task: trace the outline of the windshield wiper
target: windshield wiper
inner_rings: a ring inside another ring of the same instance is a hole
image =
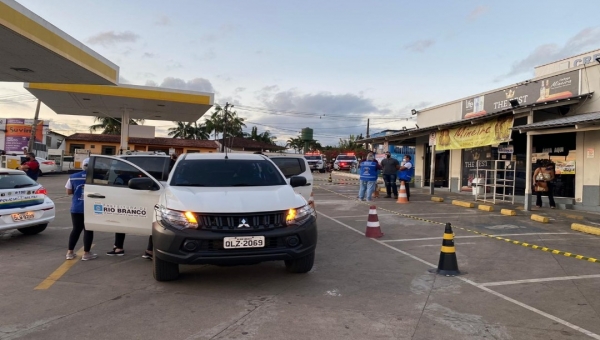
[[[34,186],[34,184],[21,184],[19,185],[15,185],[14,188],[22,188],[27,187]]]
[[[253,186],[258,186],[254,184],[242,183],[239,183],[231,185],[234,187],[238,187]]]

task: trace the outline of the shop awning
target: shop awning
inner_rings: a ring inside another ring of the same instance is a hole
[[[119,70],[118,66],[109,61],[13,0],[0,0],[0,82],[43,82],[54,83],[111,85],[118,83]]]
[[[573,127],[577,128],[580,127],[588,127],[592,125],[596,125],[600,124],[600,112],[594,112],[585,114],[574,115],[557,119],[543,121],[535,123],[513,127],[512,130],[517,130],[521,133],[529,131],[541,130],[558,128]]]

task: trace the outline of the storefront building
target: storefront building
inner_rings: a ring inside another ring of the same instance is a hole
[[[490,169],[496,160],[512,161],[516,169],[513,180],[515,200],[524,204],[527,210],[532,206],[532,175],[540,159],[551,159],[556,165],[556,178],[554,192],[559,208],[600,211],[600,154],[596,157],[595,150],[600,149],[600,102],[595,94],[600,88],[600,50],[596,50],[535,68],[535,78],[511,85],[421,110],[416,112],[418,129],[403,131],[390,135],[363,140],[369,143],[388,145],[411,145],[415,147],[416,159],[422,160],[424,166],[415,166],[415,186],[430,186],[433,180],[434,187],[454,192],[471,191],[471,186],[483,169]]]

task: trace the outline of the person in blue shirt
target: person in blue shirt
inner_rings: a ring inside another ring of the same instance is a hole
[[[73,195],[71,209],[70,208],[73,229],[70,234],[66,259],[71,260],[75,259],[76,255],[74,251],[75,246],[78,241],[83,230],[84,235],[83,239],[84,247],[84,254],[81,259],[84,261],[96,259],[98,255],[90,253],[94,235],[92,231],[85,230],[84,215],[84,186],[85,186],[87,170],[89,162],[89,158],[86,158],[82,163],[83,171],[78,172],[70,176],[65,186],[68,195]]]
[[[402,163],[399,169],[398,180],[405,182],[405,187],[407,195],[407,200],[410,200],[410,189],[409,185],[414,175],[414,169],[411,161],[412,157],[409,155],[405,155]]]
[[[373,193],[376,187],[376,183],[378,178],[378,172],[376,172],[382,168],[375,159],[373,154],[369,153],[366,160],[362,161],[359,166],[360,182],[360,186],[358,198],[359,200],[364,201],[366,195],[366,200],[370,202]]]

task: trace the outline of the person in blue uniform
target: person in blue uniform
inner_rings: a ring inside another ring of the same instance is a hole
[[[374,159],[374,155],[370,152],[367,156],[366,160],[362,161],[359,166],[360,182],[360,187],[358,197],[359,200],[364,201],[364,200],[371,201],[372,199],[372,195],[376,187],[376,183],[378,178],[378,173],[377,171],[381,169],[381,167],[378,162]]]
[[[83,241],[84,245],[84,253],[81,259],[84,261],[96,259],[98,255],[90,253],[94,235],[92,231],[85,230],[84,215],[84,189],[89,159],[87,157],[82,163],[83,171],[78,172],[70,176],[65,186],[68,195],[73,195],[71,209],[70,209],[73,228],[69,236],[68,249],[66,256],[66,260],[72,260],[76,258],[74,251],[75,246],[82,232],[84,233]]]

